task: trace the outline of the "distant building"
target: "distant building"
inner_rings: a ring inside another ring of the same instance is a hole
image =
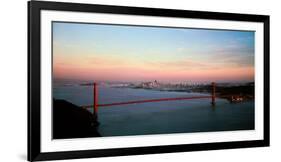
[[[154,82],[147,82],[141,83],[140,87],[141,86],[143,88],[155,88],[160,87],[160,83],[159,82],[158,83],[156,79]]]
[[[239,96],[231,96],[231,102],[242,102],[243,101],[243,97]]]

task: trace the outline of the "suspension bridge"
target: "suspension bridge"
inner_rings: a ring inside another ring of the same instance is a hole
[[[215,82],[212,82],[211,85],[211,95],[209,96],[202,96],[184,97],[166,98],[147,99],[143,100],[134,100],[122,102],[108,103],[99,103],[98,100],[98,84],[96,83],[93,84],[93,105],[87,105],[81,106],[82,108],[89,109],[93,109],[93,114],[96,119],[98,118],[98,109],[104,107],[109,107],[122,105],[137,104],[153,102],[160,102],[171,101],[186,100],[205,99],[211,99],[211,102],[209,102],[213,105],[215,105],[216,99],[216,86]]]

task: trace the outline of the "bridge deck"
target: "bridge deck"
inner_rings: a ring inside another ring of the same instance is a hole
[[[186,97],[170,98],[153,99],[143,100],[138,100],[123,102],[109,103],[103,104],[99,104],[96,106],[102,107],[115,106],[122,105],[133,104],[142,103],[155,102],[168,101],[185,100],[197,99],[212,98],[212,96],[197,96],[193,97]],[[88,105],[84,106],[81,107],[85,108],[91,108],[94,106],[92,105]]]

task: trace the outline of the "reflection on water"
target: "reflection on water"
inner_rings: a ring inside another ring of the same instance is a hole
[[[254,129],[254,101],[250,101],[232,104],[224,99],[217,99],[215,108],[210,103],[212,99],[196,99],[194,100],[168,101],[162,102],[136,104],[106,107],[100,107],[98,113],[100,125],[98,129],[102,136],[112,136],[135,135],[170,133],[181,133],[193,132],[216,131],[243,130],[249,130]],[[143,89],[119,88],[114,88],[102,86],[98,86],[98,93],[99,104],[106,103],[121,102],[134,100],[151,99],[175,97],[202,96],[209,94],[178,92],[171,92],[147,90]],[[93,104],[93,90],[91,86],[68,85],[70,86],[55,86],[53,89],[53,97],[57,99],[63,99],[80,106]]]

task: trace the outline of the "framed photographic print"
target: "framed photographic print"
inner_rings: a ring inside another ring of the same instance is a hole
[[[28,5],[28,71],[28,160],[32,161],[131,155],[221,149],[269,146],[269,16],[180,10],[70,3],[30,1]]]

